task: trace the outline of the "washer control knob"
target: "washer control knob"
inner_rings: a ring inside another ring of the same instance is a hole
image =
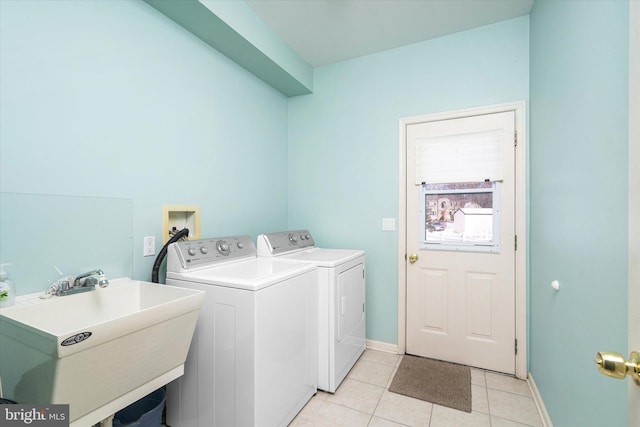
[[[216,246],[219,253],[220,253],[223,255],[229,255],[230,251],[230,247],[229,246],[226,242],[222,241],[218,241]]]
[[[195,248],[188,248],[187,252],[188,252],[189,255],[194,256],[196,255],[196,251]]]
[[[289,241],[294,244],[297,244],[298,239],[297,238],[294,234],[290,233],[289,236]]]
[[[208,252],[208,248],[206,246],[202,246],[201,248],[200,246],[200,252],[203,254],[207,254]]]
[[[309,240],[310,239],[310,235],[308,234],[306,234],[305,237],[305,239]]]
[[[245,246],[244,245],[242,242],[238,241],[237,243],[237,247],[240,249],[241,249]]]

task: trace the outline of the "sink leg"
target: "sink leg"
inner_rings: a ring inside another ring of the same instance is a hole
[[[99,424],[100,427],[112,427],[113,423],[114,415],[116,414],[114,414],[110,416],[101,421]]]

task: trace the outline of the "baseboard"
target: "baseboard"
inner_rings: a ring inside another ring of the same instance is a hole
[[[366,340],[366,348],[379,351],[395,354],[398,354],[398,346],[395,344],[387,343],[378,341],[370,340]]]
[[[542,421],[544,427],[553,427],[550,417],[547,411],[543,401],[531,372],[529,372],[527,381],[539,414]]]

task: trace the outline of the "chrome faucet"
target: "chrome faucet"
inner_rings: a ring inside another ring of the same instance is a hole
[[[75,277],[71,276],[59,279],[55,281],[51,284],[46,292],[47,295],[52,295],[63,296],[95,290],[97,285],[102,288],[106,287],[109,283],[104,273],[101,269],[96,269],[79,275]]]
[[[103,288],[107,286],[109,283],[101,269],[96,269],[76,276],[72,288],[81,287],[85,287],[89,286],[94,288],[96,284]],[[91,276],[98,275],[98,278],[93,277]]]

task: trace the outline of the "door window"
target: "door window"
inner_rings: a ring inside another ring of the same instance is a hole
[[[420,196],[421,249],[436,250],[499,252],[500,190],[501,182],[495,181],[443,184],[423,184]]]

